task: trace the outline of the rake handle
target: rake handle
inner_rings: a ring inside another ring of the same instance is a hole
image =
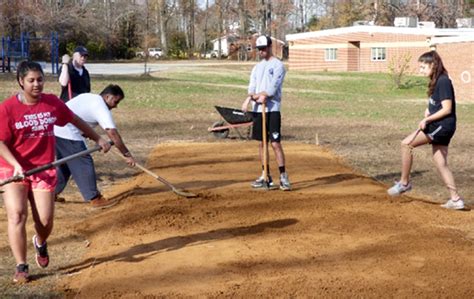
[[[178,189],[172,184],[166,180],[162,177],[156,174],[138,163],[135,163],[135,166],[147,174],[151,176],[159,181],[169,188],[176,194],[187,198],[191,198],[198,197],[197,195],[183,190]],[[125,160],[126,158],[120,153],[116,151],[112,151],[117,155],[121,157],[121,158]]]
[[[159,176],[153,172],[146,168],[142,165],[136,162],[135,161],[135,166],[144,172],[158,180],[169,187],[174,190],[175,188],[174,186],[163,178]],[[116,151],[112,151],[115,152],[113,153],[125,160],[127,158],[120,153]]]
[[[153,172],[141,165],[142,164],[136,163],[135,166],[139,168],[141,170],[158,180],[169,187],[174,190],[175,188],[174,186],[163,178],[159,176]]]
[[[13,176],[5,180],[0,182],[0,186],[2,186],[15,181],[20,181],[27,177],[45,170],[53,168],[68,162],[79,157],[101,150],[101,146],[97,145],[92,148],[88,149],[52,162],[35,168],[29,170],[20,175]],[[111,141],[108,142],[112,146],[114,143]]]

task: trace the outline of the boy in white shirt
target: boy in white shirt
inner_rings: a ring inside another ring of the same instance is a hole
[[[128,165],[135,166],[135,160],[128,149],[125,145],[115,125],[112,115],[111,110],[117,107],[120,102],[124,97],[124,93],[120,86],[110,84],[99,95],[90,93],[85,93],[77,96],[66,103],[70,110],[80,117],[93,128],[99,125],[106,133],[110,139],[125,157]],[[76,183],[85,201],[90,202],[93,207],[98,208],[105,208],[114,205],[116,202],[104,199],[98,190],[96,180],[96,174],[93,160],[90,154],[70,161],[58,167],[57,172],[58,182],[55,190],[57,201],[64,201],[57,197],[64,189],[71,175]],[[54,131],[56,139],[56,155],[58,159],[77,153],[86,149],[86,145],[81,131],[73,125],[68,125],[63,127],[55,126]]]

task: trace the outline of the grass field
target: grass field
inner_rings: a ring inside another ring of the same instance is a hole
[[[285,141],[317,142],[334,150],[355,168],[388,184],[398,177],[400,167],[399,140],[416,128],[426,106],[426,79],[417,76],[407,77],[405,87],[401,89],[395,89],[388,74],[372,73],[293,72],[287,72],[283,90],[283,133]],[[92,79],[94,92],[98,93],[109,83],[116,83],[122,86],[126,94],[126,99],[114,113],[122,133],[143,160],[156,143],[168,140],[215,140],[207,131],[208,126],[221,118],[212,106],[216,105],[239,108],[245,96],[251,65],[217,67],[197,66],[193,68],[181,68],[171,71],[155,73],[150,77],[134,76],[99,76]],[[473,167],[468,149],[474,145],[474,138],[471,133],[474,126],[474,104],[459,103],[457,108],[458,114],[458,130],[450,148],[450,162],[461,192],[467,199],[474,198],[474,188],[470,187],[473,176]],[[430,147],[426,147],[417,154],[413,171],[415,187],[418,193],[443,201],[447,195],[432,165]],[[0,79],[0,97],[5,98],[18,89],[13,76],[3,75]],[[49,77],[46,86],[48,92],[59,93],[55,77]],[[298,170],[288,165],[290,173]]]

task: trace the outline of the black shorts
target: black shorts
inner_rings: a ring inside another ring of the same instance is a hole
[[[437,122],[433,122],[428,124],[423,131],[427,137],[431,140],[431,144],[438,145],[443,145],[448,146],[452,137],[453,137],[456,130],[456,126],[452,124],[446,123]]]
[[[281,116],[280,112],[270,112],[266,114],[267,138],[270,142],[281,142]],[[255,140],[262,141],[262,113],[253,113],[253,119],[252,138]]]

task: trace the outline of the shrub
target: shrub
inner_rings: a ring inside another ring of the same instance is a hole
[[[410,73],[410,66],[409,66],[412,56],[408,53],[404,53],[403,55],[395,56],[391,59],[388,66],[390,77],[391,77],[396,89],[402,88],[405,77],[407,75]]]

